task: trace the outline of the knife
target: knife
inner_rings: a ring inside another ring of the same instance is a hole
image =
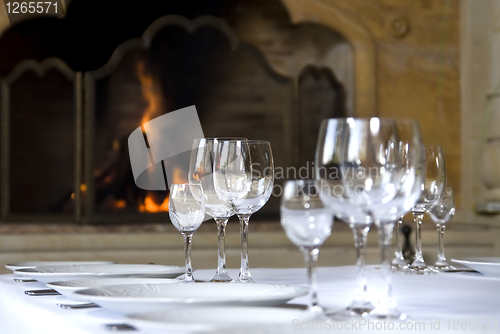
[[[25,293],[26,294],[30,296],[36,296],[53,295],[60,295],[60,293],[55,290],[51,289],[43,289],[41,290],[26,290]]]

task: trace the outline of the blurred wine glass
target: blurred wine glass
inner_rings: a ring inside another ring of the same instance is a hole
[[[368,315],[374,308],[368,297],[367,288],[367,278],[365,257],[367,237],[372,222],[364,212],[356,210],[356,205],[350,202],[343,180],[344,174],[340,171],[340,166],[344,152],[344,140],[348,126],[346,119],[326,119],[321,122],[316,151],[315,162],[315,174],[318,184],[321,199],[332,211],[337,218],[347,223],[353,232],[354,238],[354,245],[356,252],[356,275],[357,287],[354,293],[353,301],[343,311],[330,313],[328,315],[338,319],[364,317]]]
[[[443,271],[448,270],[452,270],[457,269],[448,263],[445,256],[444,247],[444,237],[445,225],[453,216],[455,212],[455,208],[453,191],[451,187],[447,186],[444,191],[441,197],[431,208],[428,213],[434,223],[436,224],[438,232],[439,250],[437,260],[434,264],[433,267]]]
[[[381,253],[382,274],[385,280],[385,286],[379,298],[376,308],[371,316],[378,319],[391,320],[407,320],[406,315],[398,310],[396,301],[392,297],[392,274],[391,265],[389,261],[390,255],[393,229],[396,221],[401,219],[404,214],[410,211],[418,199],[421,192],[425,170],[425,152],[418,121],[409,119],[395,119],[399,140],[399,154],[401,159],[400,180],[399,190],[394,198],[386,203],[382,203],[378,208],[375,221],[377,225],[379,234],[379,242]],[[402,258],[403,264],[406,265],[403,258]],[[404,266],[398,267],[403,270]],[[402,249],[400,255],[402,256]]]
[[[333,215],[330,209],[324,205],[319,195],[319,190],[315,180],[292,180],[285,183],[281,204],[281,223],[289,239],[300,248],[304,256],[306,264],[309,287],[310,291],[309,296],[308,311],[322,313],[323,309],[318,305],[317,290],[317,284],[316,265],[321,246],[330,235],[333,223]]]
[[[426,168],[425,176],[420,196],[412,211],[416,225],[415,259],[411,265],[409,272],[415,274],[433,274],[438,272],[438,271],[426,265],[422,255],[421,236],[421,227],[424,214],[439,200],[443,193],[446,183],[446,172],[444,156],[441,146],[425,146]]]

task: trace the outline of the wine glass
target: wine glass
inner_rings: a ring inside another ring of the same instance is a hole
[[[395,119],[400,141],[399,144],[399,152],[401,160],[400,179],[399,191],[393,199],[379,206],[375,222],[378,228],[379,236],[379,242],[381,253],[382,274],[385,280],[385,287],[376,308],[370,316],[378,319],[393,320],[407,320],[406,315],[398,310],[396,301],[392,297],[392,274],[388,251],[390,251],[390,247],[392,240],[392,233],[396,220],[400,220],[405,213],[409,212],[419,198],[421,191],[425,169],[425,153],[419,126],[417,120],[403,119]]]
[[[413,274],[433,274],[438,272],[438,271],[426,265],[422,255],[421,238],[421,228],[423,216],[439,199],[442,195],[446,184],[446,172],[444,156],[441,146],[425,146],[426,166],[426,171],[421,193],[419,198],[412,211],[416,225],[415,259],[410,266],[409,272]]]
[[[193,235],[203,221],[205,216],[203,193],[202,187],[200,185],[192,184],[173,184],[170,189],[169,208],[169,215],[173,225],[181,233],[184,238],[185,262],[185,269],[184,282],[195,282],[192,274],[191,257],[191,244]]]
[[[260,140],[221,140],[217,142],[216,157],[214,163],[214,180],[217,195],[222,202],[230,204],[240,220],[241,248],[241,265],[238,282],[253,282],[249,268],[248,255],[248,226],[251,215],[261,209],[269,199],[273,190],[274,176],[274,165],[270,142]]]
[[[379,234],[379,242],[381,251],[382,273],[386,281],[386,291],[380,298],[376,307],[369,316],[386,319],[399,319],[399,312],[389,304],[391,287],[390,280],[390,268],[386,255],[388,236],[392,236],[392,230],[394,222],[399,215],[397,212],[399,207],[404,206],[408,211],[416,200],[415,195],[409,206],[406,202],[409,192],[415,187],[413,174],[408,178],[409,184],[402,182],[404,177],[399,150],[399,138],[397,126],[394,119],[375,118],[365,119],[351,119],[347,120],[348,129],[346,133],[343,159],[340,165],[342,172],[345,176],[343,181],[348,192],[350,192],[349,201],[355,205],[354,209],[366,215],[368,219],[377,225]]]
[[[342,159],[344,147],[344,140],[348,125],[346,119],[324,119],[321,124],[318,139],[315,158],[315,175],[319,183],[320,196],[323,201],[332,211],[337,218],[347,223],[353,232],[354,238],[354,244],[356,252],[356,273],[357,289],[355,290],[353,300],[345,310],[327,314],[330,316],[341,319],[346,318],[361,317],[365,317],[374,309],[374,305],[369,301],[367,290],[367,278],[365,256],[366,250],[367,236],[372,222],[366,214],[355,209],[355,205],[349,201],[349,198],[344,186],[343,179],[344,175],[340,170],[340,164]]]
[[[216,273],[210,282],[231,282],[233,281],[227,272],[226,265],[225,243],[226,227],[228,220],[234,213],[229,203],[220,201],[215,190],[214,177],[214,168],[215,150],[218,140],[227,140],[231,139],[240,140],[247,140],[244,138],[200,138],[194,140],[191,155],[190,165],[188,177],[190,184],[200,184],[203,190],[205,207],[205,213],[214,218],[217,226],[218,234],[218,263]]]
[[[308,311],[322,313],[323,309],[318,305],[316,265],[321,245],[330,236],[333,223],[333,215],[329,209],[324,205],[319,195],[319,190],[315,180],[292,180],[285,183],[281,205],[281,223],[288,237],[294,244],[298,246],[304,255],[306,264],[309,288],[309,296]]]
[[[453,216],[455,212],[455,208],[453,191],[451,187],[447,186],[438,202],[428,211],[429,215],[434,223],[436,224],[438,232],[439,247],[439,251],[437,260],[433,266],[439,270],[452,270],[457,269],[449,264],[446,259],[444,251],[444,235],[445,225]]]

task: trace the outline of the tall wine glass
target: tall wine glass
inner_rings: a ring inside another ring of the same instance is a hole
[[[406,315],[398,310],[396,301],[392,297],[392,277],[391,264],[388,262],[390,257],[388,253],[391,250],[392,234],[396,220],[400,219],[405,213],[409,212],[420,196],[425,170],[425,152],[418,122],[416,120],[404,119],[396,119],[396,124],[400,141],[399,144],[399,152],[401,159],[401,174],[399,190],[393,199],[379,206],[377,212],[376,222],[379,234],[379,242],[381,253],[382,274],[385,280],[385,287],[381,295],[376,308],[371,316],[379,319],[392,320],[406,320]]]
[[[354,209],[366,215],[370,221],[374,222],[378,226],[382,263],[382,273],[388,283],[386,287],[390,288],[390,269],[386,254],[386,245],[387,235],[392,235],[393,222],[398,215],[394,214],[398,205],[392,204],[397,195],[401,194],[400,202],[404,202],[406,198],[406,191],[400,192],[401,185],[406,185],[401,182],[404,175],[402,171],[401,158],[399,151],[399,137],[395,119],[371,118],[369,119],[347,119],[348,129],[346,133],[343,159],[341,163],[341,171],[345,175],[344,182],[346,189],[350,192],[349,201],[355,205]],[[387,291],[378,303],[376,308],[370,316],[375,315],[379,318],[393,318],[388,314],[389,310],[387,296]],[[413,183],[407,186],[414,187]],[[413,202],[406,208],[410,208]],[[392,211],[393,217],[389,216]]]
[[[429,214],[433,222],[436,224],[438,232],[439,247],[439,251],[437,260],[434,264],[433,267],[439,270],[452,270],[457,269],[448,263],[445,256],[444,247],[444,235],[445,225],[453,216],[455,212],[455,208],[453,192],[452,188],[449,186],[447,186],[438,202],[429,210]]]
[[[366,214],[356,210],[355,205],[349,201],[349,197],[343,182],[344,175],[339,168],[344,152],[344,141],[348,126],[346,119],[324,119],[321,124],[318,139],[315,158],[315,176],[319,182],[320,196],[323,201],[332,211],[337,218],[347,223],[353,232],[356,255],[356,274],[357,288],[354,293],[353,300],[345,310],[327,314],[338,319],[358,317],[366,317],[375,308],[368,298],[366,264],[365,259],[367,236],[372,222]]]
[[[169,210],[169,215],[172,223],[184,238],[185,260],[185,269],[184,282],[195,282],[192,274],[191,255],[191,244],[193,235],[204,220],[205,212],[204,206],[203,191],[200,185],[180,184],[173,184],[170,189]]]
[[[223,202],[218,198],[215,190],[214,177],[214,170],[215,148],[219,140],[228,140],[232,139],[239,140],[247,140],[244,138],[202,138],[194,140],[191,155],[190,165],[188,177],[190,184],[200,184],[203,190],[205,207],[205,213],[214,218],[218,231],[218,263],[216,273],[210,282],[231,282],[233,281],[227,272],[226,265],[225,243],[226,227],[228,220],[234,213],[231,206],[228,202]]]
[[[441,146],[425,146],[426,166],[426,172],[421,194],[417,202],[412,210],[416,225],[415,259],[410,266],[410,273],[417,274],[431,274],[439,272],[426,265],[422,255],[421,236],[421,228],[423,216],[439,199],[442,195],[446,184],[446,172],[444,156]]]
[[[308,311],[322,313],[323,309],[318,305],[317,290],[317,284],[316,265],[321,245],[330,236],[333,223],[333,216],[330,209],[324,205],[319,195],[319,190],[315,180],[292,180],[285,183],[281,205],[281,223],[289,239],[303,251],[306,264],[309,287],[309,296]]]
[[[226,140],[218,142],[214,164],[215,178],[215,184],[217,195],[223,202],[230,204],[240,220],[241,248],[241,265],[239,277],[236,282],[253,282],[249,268],[248,253],[248,226],[251,215],[261,209],[269,199],[273,190],[274,178],[274,165],[271,147],[269,141],[253,140]]]

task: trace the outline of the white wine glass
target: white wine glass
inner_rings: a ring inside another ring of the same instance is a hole
[[[281,204],[281,224],[290,240],[299,247],[303,254],[306,262],[309,290],[309,294],[308,311],[315,313],[323,313],[323,308],[318,304],[317,291],[317,281],[316,266],[321,246],[330,235],[334,219],[331,210],[324,205],[319,195],[319,189],[315,180],[290,180],[285,183]]]
[[[421,227],[424,214],[439,200],[443,193],[446,183],[446,171],[444,155],[441,146],[425,146],[426,168],[425,177],[423,182],[422,191],[418,200],[412,210],[416,226],[415,260],[410,266],[408,273],[417,274],[434,274],[439,272],[430,267],[425,263],[422,252],[421,237]]]
[[[392,296],[392,274],[391,265],[389,261],[390,256],[387,252],[391,251],[392,234],[396,220],[400,220],[404,214],[410,211],[420,196],[423,180],[425,173],[425,152],[418,121],[409,119],[395,119],[398,132],[399,141],[399,154],[401,159],[400,180],[399,190],[393,199],[379,206],[377,212],[376,222],[379,234],[379,244],[381,252],[381,260],[382,268],[381,272],[385,281],[385,285],[381,292],[377,305],[371,316],[378,319],[403,321],[407,319],[406,315],[398,310],[396,301]],[[404,268],[404,265],[397,268]]]
[[[349,194],[349,200],[354,206],[354,210],[367,216],[367,219],[377,225],[379,234],[379,243],[381,252],[382,274],[385,279],[385,290],[390,289],[390,268],[386,254],[388,236],[392,236],[392,230],[395,220],[399,216],[396,212],[399,205],[403,206],[407,200],[407,190],[400,191],[402,186],[414,187],[413,183],[407,185],[401,182],[404,176],[399,149],[399,136],[397,124],[394,119],[384,118],[354,119],[347,119],[348,129],[346,133],[344,151],[341,162],[341,170],[344,177],[344,184]],[[382,289],[378,291],[379,299],[375,309],[368,316],[386,319],[399,319],[399,312],[394,308],[388,306],[390,293]],[[409,210],[414,201],[405,207]]]
[[[348,224],[353,232],[356,255],[356,277],[357,285],[352,302],[343,311],[327,311],[327,315],[336,319],[359,318],[368,316],[375,307],[369,299],[367,290],[366,253],[367,235],[372,223],[365,213],[356,210],[355,204],[351,203],[343,181],[344,175],[339,168],[344,152],[344,140],[348,126],[346,119],[326,119],[321,122],[316,151],[315,162],[315,176],[319,183],[320,196],[323,201],[334,213],[335,217]]]
[[[192,271],[191,258],[191,246],[193,234],[203,222],[205,215],[203,192],[201,185],[189,184],[173,184],[170,189],[169,208],[169,215],[172,223],[184,238],[185,262],[185,270],[184,281],[188,283],[194,282]]]
[[[215,190],[214,177],[214,169],[215,149],[219,140],[247,140],[244,138],[200,138],[194,140],[191,155],[189,172],[188,177],[190,184],[200,184],[203,190],[205,209],[205,213],[213,218],[216,222],[218,233],[218,260],[216,273],[210,282],[233,282],[227,271],[225,247],[226,225],[230,217],[235,214],[230,203],[220,201]]]
[[[241,264],[239,276],[236,282],[253,282],[249,268],[248,251],[248,228],[251,215],[261,209],[268,201],[272,193],[274,182],[274,163],[270,142],[260,140],[222,140],[217,142],[216,156],[214,164],[215,175],[214,179],[217,195],[222,202],[230,204],[240,221],[241,251]]]
[[[439,248],[437,260],[434,264],[433,267],[441,271],[451,270],[455,270],[456,268],[448,263],[445,256],[444,245],[444,237],[445,225],[453,216],[455,212],[455,207],[453,191],[451,187],[447,186],[444,191],[441,197],[431,208],[428,212],[433,222],[436,224],[438,233],[438,240]]]

